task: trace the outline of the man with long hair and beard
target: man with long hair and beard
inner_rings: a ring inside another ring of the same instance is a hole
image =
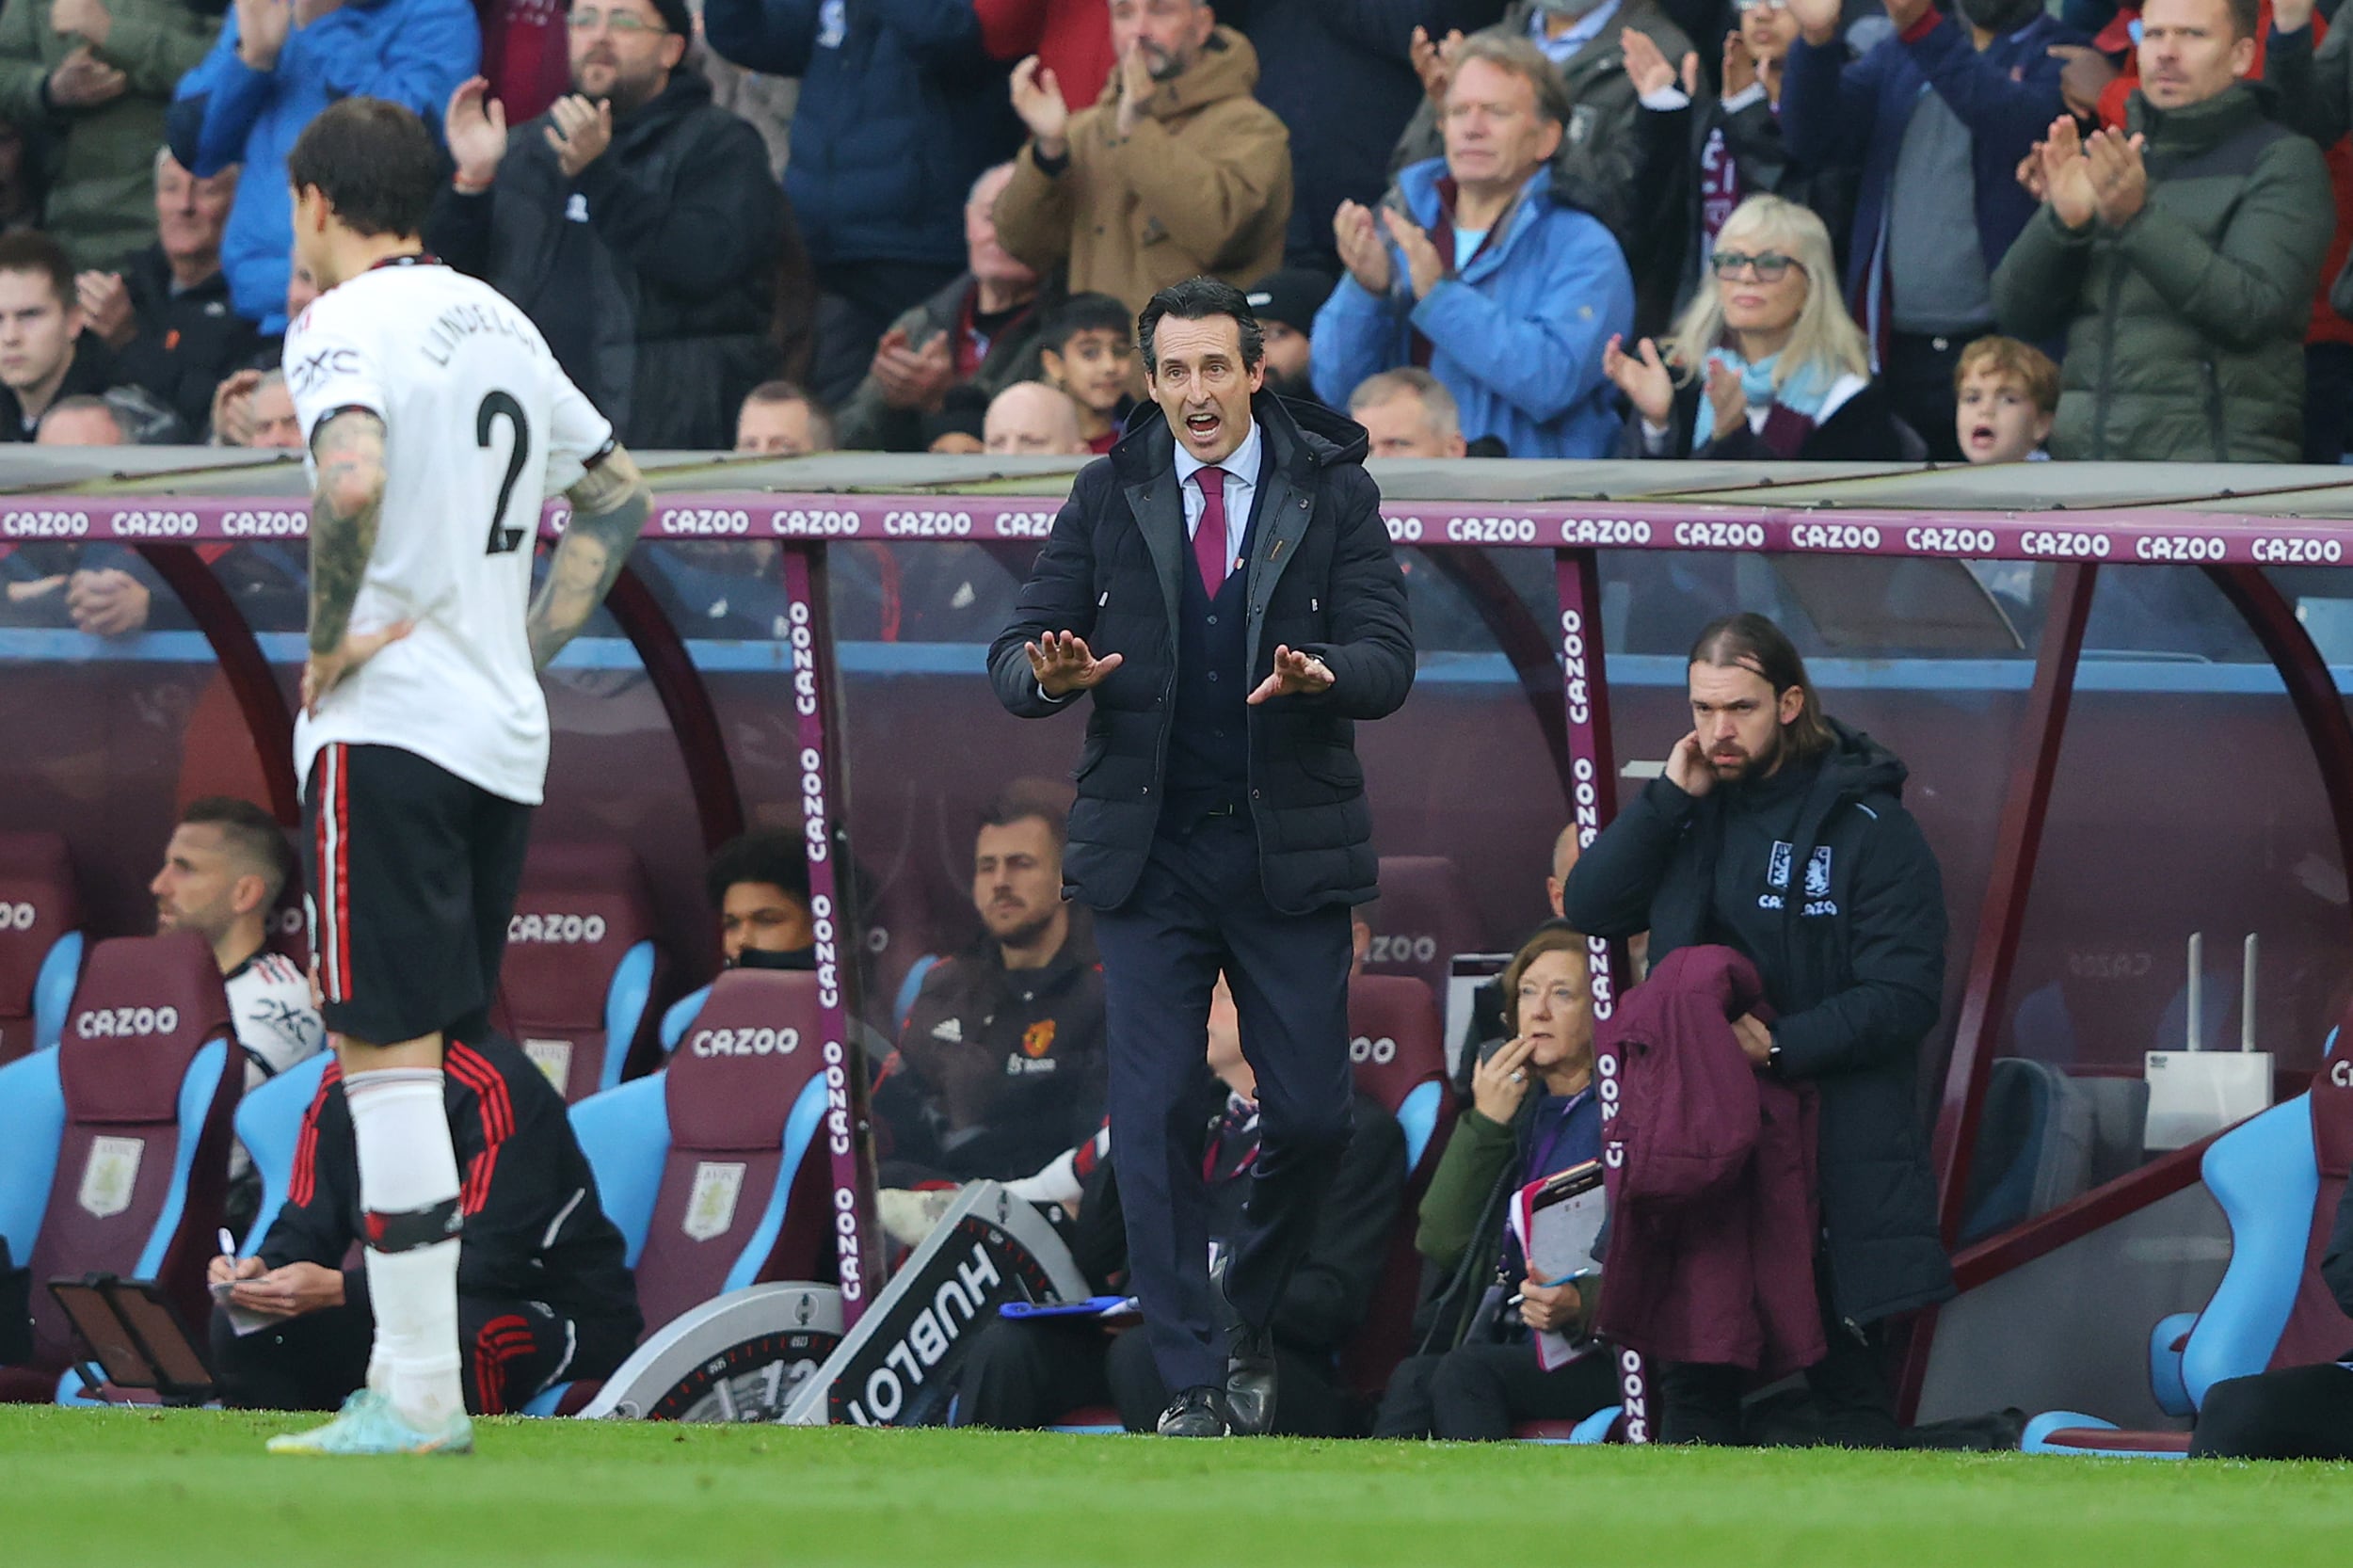
[[[1816,1270],[1829,1352],[1806,1372],[1820,1441],[1856,1447],[1892,1446],[1897,1433],[1885,1354],[1885,1320],[1953,1293],[1914,1092],[1918,1048],[1939,1017],[1947,922],[1937,863],[1917,824],[1899,802],[1905,765],[1870,737],[1826,716],[1795,647],[1769,618],[1747,613],[1713,621],[1694,643],[1688,665],[1692,729],[1673,745],[1665,771],[1585,850],[1566,878],[1561,913],[1577,930],[1616,938],[1649,930],[1653,965],[1679,948],[1713,943],[1737,949],[1755,964],[1775,1016],[1770,1023],[1744,1015],[1734,1028],[1756,1070],[1814,1087],[1818,1096],[1817,1169],[1822,1230]],[[1660,1368],[1665,1441],[1740,1442],[1743,1368],[1685,1363]]]

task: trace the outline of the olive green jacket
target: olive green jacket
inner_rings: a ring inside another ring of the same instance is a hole
[[[2055,458],[2293,462],[2302,451],[2304,376],[2302,345],[2335,210],[2329,180],[2319,147],[2267,119],[2268,90],[2239,82],[2210,100],[2177,110],[2158,110],[2137,92],[2129,102],[2128,127],[2146,136],[2149,191],[2143,210],[2119,228],[2099,222],[2071,232],[2045,204],[2013,245],[1992,280],[1995,308],[2004,331],[2034,342],[2066,336],[2061,399],[2048,448]]]
[[[88,109],[52,110],[42,88],[51,72],[83,39],[52,30],[49,0],[6,0],[0,7],[0,117],[24,126],[51,126],[53,141],[44,227],[63,244],[76,269],[118,269],[156,237],[153,178],[156,152],[165,143],[165,115],[180,78],[202,60],[221,24],[179,0],[104,0],[114,20],[98,59],[124,72],[129,81],[121,95]]]

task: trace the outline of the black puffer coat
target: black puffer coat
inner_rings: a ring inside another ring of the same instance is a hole
[[[1289,914],[1373,898],[1377,868],[1360,764],[1353,752],[1353,720],[1383,718],[1401,705],[1413,685],[1416,662],[1402,584],[1372,481],[1361,466],[1369,438],[1346,416],[1259,392],[1252,408],[1270,451],[1247,576],[1249,681],[1270,675],[1277,645],[1310,650],[1333,669],[1337,682],[1326,694],[1278,697],[1248,711],[1250,799],[1269,903]],[[1176,473],[1173,438],[1159,408],[1147,404],[1112,452],[1081,471],[1018,601],[1016,619],[992,646],[988,666],[1000,699],[1016,716],[1046,717],[1066,707],[1040,696],[1023,644],[1064,630],[1083,635],[1097,657],[1120,652],[1125,662],[1093,694],[1064,864],[1066,892],[1093,908],[1114,909],[1128,899],[1145,862],[1161,809],[1170,723],[1176,704],[1178,571],[1194,569]]]
[[[1772,1027],[1785,1076],[1815,1084],[1820,1097],[1818,1180],[1833,1294],[1839,1317],[1859,1325],[1950,1296],[1950,1265],[1938,1239],[1935,1192],[1914,1096],[1919,1045],[1938,1020],[1947,922],[1937,864],[1916,824],[1899,803],[1905,765],[1867,736],[1832,721],[1837,744],[1816,764],[1793,764],[1772,778],[1692,798],[1663,776],[1652,781],[1579,857],[1564,888],[1563,915],[1577,930],[1618,938],[1649,929],[1653,965],[1679,948],[1716,941],[1737,948],[1756,963],[1780,1018]]]

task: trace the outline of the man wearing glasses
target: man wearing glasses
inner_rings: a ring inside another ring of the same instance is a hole
[[[1445,156],[1405,168],[1378,215],[1353,201],[1341,203],[1333,223],[1347,273],[1317,316],[1311,339],[1311,373],[1316,394],[1331,407],[1347,407],[1355,387],[1373,375],[1409,365],[1425,366],[1454,397],[1465,437],[1497,439],[1513,457],[1592,458],[1609,455],[1618,432],[1602,355],[1612,335],[1628,333],[1634,313],[1633,283],[1617,242],[1600,221],[1554,196],[1549,167],[1572,113],[1558,71],[1528,39],[1482,33],[1458,45],[1444,117]]]
[[[576,0],[568,16],[571,91],[510,136],[504,108],[479,75],[457,87],[445,108],[446,141],[457,168],[431,214],[427,238],[449,264],[488,280],[529,314],[569,376],[632,447],[725,450],[732,445],[736,408],[771,373],[776,257],[789,218],[757,130],[713,103],[708,80],[681,64],[694,26],[684,0]]]

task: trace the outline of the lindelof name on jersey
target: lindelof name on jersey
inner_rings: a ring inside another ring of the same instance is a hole
[[[466,302],[455,304],[442,311],[428,327],[423,353],[438,367],[446,367],[458,348],[473,336],[488,334],[511,338],[535,354],[538,348],[538,341],[516,314],[481,303]]]

